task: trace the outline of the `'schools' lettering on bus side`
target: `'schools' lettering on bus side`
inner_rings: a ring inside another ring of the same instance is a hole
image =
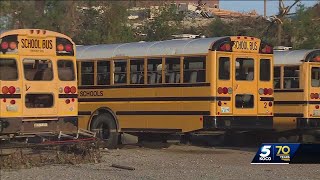
[[[80,91],[80,96],[83,96],[81,97],[86,96],[103,96],[103,94],[104,96],[103,91]]]
[[[44,40],[36,39],[28,39],[24,38],[26,39],[21,39],[21,44],[22,42],[21,48],[25,48],[40,49],[51,49],[53,48],[52,41],[53,40],[48,40],[42,39]]]

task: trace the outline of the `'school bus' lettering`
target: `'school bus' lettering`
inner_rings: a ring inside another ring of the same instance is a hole
[[[44,39],[30,39],[24,38],[20,40],[21,44],[21,48],[30,49],[30,48],[33,49],[52,49],[53,47],[53,41],[49,39],[50,40]]]
[[[257,51],[258,49],[258,45],[259,43],[255,41],[235,41],[233,46],[233,50],[242,50],[253,51]]]

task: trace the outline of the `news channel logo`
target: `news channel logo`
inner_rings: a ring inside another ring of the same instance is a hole
[[[257,152],[251,164],[289,164],[291,161],[300,145],[301,144],[291,143],[289,144],[262,144],[258,151]]]

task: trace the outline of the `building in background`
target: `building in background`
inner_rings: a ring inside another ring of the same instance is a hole
[[[158,6],[163,4],[164,3],[168,3],[185,4],[204,4],[209,7],[214,8],[219,8],[219,0],[170,0],[154,1],[150,1],[146,0],[146,1],[135,0],[131,0],[130,3],[133,6],[139,7],[143,7]]]

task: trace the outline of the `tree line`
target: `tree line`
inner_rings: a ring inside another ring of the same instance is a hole
[[[153,20],[139,20],[142,26],[138,28],[134,27],[133,23],[128,19],[129,13],[128,9],[134,4],[130,1],[67,1],[43,0],[41,1],[0,1],[0,30],[23,28],[35,28],[46,29],[63,33],[71,37],[78,44],[120,43],[138,41],[151,41],[171,39],[173,34],[201,34],[207,37],[212,37],[232,35],[242,35],[258,37],[274,45],[278,45],[291,46],[295,49],[308,48],[320,48],[320,3],[312,7],[304,7],[302,4],[297,7],[296,13],[285,18],[282,25],[281,44],[277,44],[277,26],[271,21],[262,17],[244,17],[231,20],[224,20],[217,18],[213,18],[209,24],[201,27],[185,27],[182,22],[185,18],[185,14],[178,11],[177,6],[168,5],[161,7]]]

